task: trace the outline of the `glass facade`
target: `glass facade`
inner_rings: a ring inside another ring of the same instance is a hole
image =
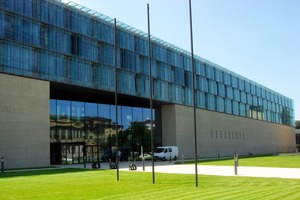
[[[113,92],[115,88],[114,81],[114,32],[113,19],[72,2],[64,3],[59,0],[0,0],[0,72],[45,80],[97,89],[103,91]],[[196,104],[198,108],[275,123],[293,126],[294,120],[294,111],[293,100],[282,95],[200,57],[195,56]],[[151,41],[153,60],[153,99],[162,102],[191,106],[193,93],[191,84],[192,72],[190,53],[152,36]],[[117,45],[118,89],[119,93],[136,97],[146,98],[150,97],[149,90],[148,47],[147,34],[122,23],[117,22]],[[70,124],[71,113],[76,112],[79,118],[84,111],[79,104],[73,111],[73,104],[72,109],[60,108],[66,115],[61,119]],[[76,137],[72,135],[62,134],[65,140]],[[79,126],[83,123],[79,120],[75,123]]]
[[[133,152],[140,152],[140,147],[143,146],[146,152],[150,152],[150,111],[149,109],[134,107],[118,106],[118,130],[116,131],[115,105],[98,104],[94,103],[60,100],[52,99],[50,102],[50,130],[51,152],[51,163],[65,164],[68,163],[83,163],[86,155],[86,162],[101,161],[108,161],[104,154],[111,149],[116,149],[116,132],[118,135],[118,144],[119,148],[122,152],[122,156],[121,160],[128,160],[128,156]],[[153,113],[154,119],[155,114]]]

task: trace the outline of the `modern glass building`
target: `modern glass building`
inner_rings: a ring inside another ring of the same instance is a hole
[[[0,148],[0,156],[14,157],[16,152],[23,152],[36,143],[43,144],[27,154],[21,161],[11,158],[11,167],[35,165],[39,166],[57,163],[82,163],[85,155],[88,162],[102,156],[104,152],[115,147],[115,134],[125,134],[121,146],[128,155],[130,151],[135,151],[138,143],[148,144],[146,140],[132,140],[135,133],[133,124],[143,124],[145,129],[141,135],[147,135],[150,113],[149,105],[150,87],[148,61],[148,45],[147,34],[123,23],[117,22],[116,39],[115,44],[113,19],[73,2],[66,3],[59,0],[0,0],[0,81],[7,84],[0,86],[0,95],[3,103],[0,107],[0,137],[5,139],[1,142],[14,144]],[[293,100],[248,79],[200,57],[195,56],[195,71],[196,89],[192,90],[192,75],[191,56],[189,52],[151,36],[153,95],[155,126],[155,145],[179,145],[180,153],[188,157],[193,157],[193,132],[190,127],[192,126],[192,93],[196,93],[197,123],[200,156],[209,157],[217,154],[232,155],[235,151],[245,155],[249,152],[260,153],[286,152],[295,150],[294,127],[294,113]],[[114,56],[116,52],[117,58],[118,101],[119,117],[115,116],[114,94],[115,90],[115,70]],[[38,151],[42,161],[30,163]],[[21,123],[25,127],[20,129],[10,126]],[[31,116],[33,120],[24,119],[20,116]],[[30,109],[35,107],[39,108],[35,113]],[[14,139],[26,137],[29,141]],[[118,118],[118,130],[114,127]]]

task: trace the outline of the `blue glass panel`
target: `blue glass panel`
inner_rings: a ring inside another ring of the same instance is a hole
[[[263,89],[262,88],[261,93],[262,98],[266,98],[265,93],[265,89]]]
[[[6,14],[4,14],[2,18],[2,22],[1,33],[2,31],[1,35],[5,38],[9,39],[13,39],[13,17]]]
[[[239,101],[240,101],[240,91],[239,90],[234,88],[233,93],[234,100]]]
[[[107,119],[105,120],[109,120],[111,119],[110,115],[111,116],[110,106],[106,104],[98,104],[98,117],[103,118]]]
[[[135,74],[133,73],[128,72],[124,71],[119,71],[118,76],[118,87],[121,93],[130,94],[135,94]]]
[[[238,80],[236,76],[232,75],[231,78],[232,87],[237,88],[238,88]]]
[[[215,81],[211,80],[207,81],[209,82],[209,92],[212,94],[217,95],[217,85]]]
[[[188,71],[184,71],[184,86],[191,88],[192,86],[192,73]]]
[[[73,102],[75,101],[71,102],[72,108],[71,115],[72,113],[72,118],[71,122],[72,128],[71,127],[72,135],[72,141],[75,142],[81,142],[85,141],[85,119],[85,109],[84,111],[85,106],[83,102]],[[90,128],[92,128],[91,125]]]
[[[205,92],[197,91],[196,95],[198,96],[196,96],[197,100],[197,106],[201,108],[206,108],[206,103],[205,98],[206,100],[206,94]]]
[[[101,48],[101,62],[106,65],[113,66],[114,66],[114,50],[113,46],[109,45],[107,45],[103,44]]]
[[[185,104],[188,105],[192,105],[192,89],[185,87]]]
[[[221,71],[217,69],[215,71],[215,80],[219,82],[223,83],[223,75],[222,71]]]
[[[245,82],[245,91],[248,93],[250,93],[250,83],[249,82]]]
[[[167,62],[167,52],[166,48],[163,48],[162,46],[155,44],[152,45],[153,54],[153,58],[157,60]]]
[[[229,74],[225,72],[224,73],[224,84],[229,85],[230,87],[231,83],[231,79]]]
[[[221,83],[218,82],[217,84],[218,86],[218,95],[224,97],[225,97],[225,85]]]
[[[200,65],[200,75],[204,76],[205,78],[206,74],[206,67],[202,62]]]
[[[211,94],[208,93],[206,96],[207,98],[206,102],[207,100],[206,104],[208,109],[211,110],[215,110],[215,96]]]
[[[12,10],[14,10],[15,2],[11,0],[2,0],[2,7],[8,10],[14,11]],[[1,2],[0,4],[1,6]]]
[[[120,59],[120,64],[121,66],[119,67],[132,71],[136,71],[135,58],[133,53],[124,49],[121,49],[120,56],[121,56]]]
[[[99,39],[101,41],[106,42],[110,44],[114,44],[114,28],[110,25],[109,25],[105,23],[99,22],[98,21],[96,30],[98,34],[97,35],[97,39]]]
[[[245,90],[245,84],[244,80],[240,79],[239,79],[238,83],[239,81],[239,89],[243,91]]]
[[[246,112],[245,114],[246,109],[245,104],[241,103],[240,102],[240,106],[239,113],[240,111],[240,116],[246,116]]]
[[[133,120],[131,121],[136,122],[143,122],[143,109],[141,108],[135,108],[135,107],[131,110],[133,110]]]
[[[251,84],[251,94],[256,95],[256,86],[253,84]]]
[[[120,48],[122,48],[132,51],[134,51],[134,37],[133,35],[128,33],[124,31],[119,30],[121,31],[118,32],[119,38],[119,42]]]
[[[233,99],[233,88],[229,86],[226,86],[226,97],[230,99]]]
[[[212,67],[208,66],[206,66],[206,77],[212,79],[214,79],[214,75],[215,77],[214,73],[214,69]]]
[[[241,92],[241,102],[246,103],[247,102],[246,93],[242,91]]]
[[[35,45],[40,46],[40,27],[38,23],[33,23],[35,22],[31,23],[31,32],[30,30],[31,43]]]
[[[116,106],[115,105],[111,105],[109,106],[110,112],[110,119],[111,119],[113,124],[114,124],[116,123]],[[121,125],[121,106],[119,106],[117,107],[118,109],[118,124]]]
[[[175,67],[174,70],[174,83],[178,84],[183,86],[184,84],[184,71],[182,69]]]
[[[256,106],[257,106],[258,100],[257,101],[257,96],[253,96],[253,105]]]
[[[197,84],[199,84],[198,87],[199,87],[201,91],[206,92],[208,92],[208,80],[204,77],[201,76],[199,82],[197,80]]]
[[[232,101],[231,100],[226,98],[225,101],[225,112],[229,114],[232,114]]]
[[[191,59],[189,57],[185,56],[183,56],[183,68],[188,71],[192,72],[192,70]]]
[[[56,25],[57,21],[57,6],[55,4],[49,3],[48,6],[48,13],[49,11],[48,18],[48,22],[53,25]]]
[[[261,97],[261,89],[262,91],[261,87],[257,86],[257,96],[260,97]]]
[[[224,104],[225,106],[224,102],[224,98],[223,97],[219,97],[218,95],[217,100],[217,111],[222,112],[224,112]]]
[[[4,35],[4,30],[3,32],[4,28],[4,20],[3,13],[0,9],[0,37],[1,39]]]
[[[162,100],[160,99],[162,99],[161,94],[162,96],[162,86],[161,81],[157,79],[153,79],[153,95],[154,99]]]
[[[132,107],[123,106],[122,108],[121,119],[121,124],[124,126],[130,126],[131,124],[132,121],[133,123],[133,112]]]
[[[239,103],[237,101],[233,101],[232,104],[232,110],[234,115],[239,115]]]
[[[57,116],[58,130],[57,130],[60,136],[59,137],[59,138],[64,139],[71,139],[71,102],[69,101],[61,100],[57,100]]]
[[[147,40],[146,40],[142,38],[138,38],[137,48],[136,51],[140,54],[146,56],[148,56],[148,44]]]
[[[251,105],[253,104],[252,97],[252,95],[248,93],[247,94],[247,103]]]

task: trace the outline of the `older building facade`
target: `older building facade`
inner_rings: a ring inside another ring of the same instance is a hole
[[[150,91],[150,83],[148,63],[148,43],[147,34],[117,21],[117,30],[114,29],[113,19],[72,2],[66,3],[59,0],[1,0],[0,5],[0,102],[0,156],[4,157],[9,168],[40,166],[61,163],[79,163],[92,161],[99,158],[105,151],[114,147],[114,138],[117,133],[124,136],[122,146],[124,152],[137,149],[137,145],[147,145],[147,134],[143,133],[138,134],[132,127],[133,122],[145,123],[150,117],[149,101]],[[200,57],[195,56],[195,72],[196,88],[192,89],[192,70],[190,53],[154,37],[151,36],[153,96],[155,127],[155,145],[178,145],[181,153],[187,158],[193,157],[192,102],[193,91],[196,95],[198,148],[200,157],[210,157],[219,154],[227,156],[237,152],[241,154],[254,153],[267,153],[295,151],[294,122],[294,113],[293,100]],[[118,93],[117,118],[114,95],[117,86]],[[113,63],[115,54],[117,63]],[[115,76],[118,80],[115,86]]]

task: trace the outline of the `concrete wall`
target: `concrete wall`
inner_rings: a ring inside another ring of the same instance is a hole
[[[50,152],[49,129],[49,82],[19,77],[10,75],[0,74],[0,157],[4,157],[5,163],[5,168],[22,168],[31,167],[50,166]]]
[[[258,154],[284,152],[291,152],[296,151],[295,132],[294,127],[285,126],[247,118],[199,109],[196,110],[197,121],[197,130],[198,156],[203,157],[217,157],[218,153],[222,156],[231,156],[236,152],[241,155],[245,155],[249,153]],[[180,155],[184,155],[187,158],[194,158],[194,140],[193,117],[193,109],[190,107],[175,105],[162,106],[162,137],[163,145],[175,145],[179,146]]]

